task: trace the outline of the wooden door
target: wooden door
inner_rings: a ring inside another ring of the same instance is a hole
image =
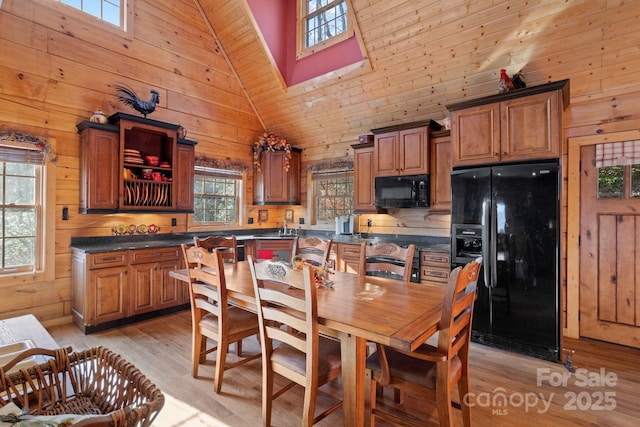
[[[624,166],[624,187],[622,196],[617,198],[608,198],[598,197],[598,171],[595,165],[595,145],[581,147],[580,198],[580,262],[579,270],[580,310],[579,323],[581,336],[640,348],[640,198],[630,198],[630,166]]]
[[[82,177],[80,181],[81,190],[80,211],[85,212],[93,210],[116,210],[119,206],[119,133],[91,128],[86,128],[81,131],[81,169]]]
[[[429,151],[427,126],[418,128],[405,130],[399,132],[398,142],[399,146],[398,153],[398,166],[400,175],[406,175],[425,174],[429,173]]]
[[[176,270],[180,268],[181,264],[180,260],[173,260],[158,263],[156,272],[159,286],[157,294],[158,298],[156,306],[159,309],[171,307],[187,302],[184,299],[182,283],[169,275],[170,271]]]

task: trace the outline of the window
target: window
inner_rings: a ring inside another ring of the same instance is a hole
[[[194,223],[203,224],[240,224],[239,212],[242,177],[240,173],[217,169],[196,166],[194,181],[194,210],[193,219]]]
[[[341,41],[351,36],[353,32],[349,17],[347,0],[300,0],[299,6],[300,16],[298,23],[299,46],[298,51],[298,57],[302,56],[306,53],[312,53]]]
[[[1,197],[0,230],[1,274],[9,274],[39,271],[44,268],[43,263],[43,172],[44,156],[38,151],[34,150],[0,146],[0,193]]]
[[[335,173],[317,173],[313,175],[314,194],[315,202],[315,222],[330,222],[340,215],[353,212],[353,205],[354,183],[353,172],[337,172]]]
[[[124,17],[124,0],[57,0],[59,1],[98,18],[104,21],[119,27],[123,27]]]
[[[615,199],[640,198],[640,141],[625,141],[596,145],[596,165],[598,173],[598,190],[597,194],[599,199]]]

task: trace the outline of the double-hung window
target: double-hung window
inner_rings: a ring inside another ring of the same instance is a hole
[[[298,57],[313,53],[330,46],[353,35],[353,25],[350,20],[350,15],[348,10],[349,4],[348,0],[298,0],[299,17],[298,20]]]
[[[119,27],[123,27],[124,17],[124,4],[125,0],[57,0],[59,1],[98,18]]]
[[[45,157],[39,150],[18,148],[0,145],[0,249],[1,257],[0,276],[24,273],[34,273],[42,272],[45,267],[45,197],[46,193],[45,184]]]
[[[196,166],[194,181],[194,210],[193,219],[194,225],[239,225],[242,188],[242,173],[218,169]]]

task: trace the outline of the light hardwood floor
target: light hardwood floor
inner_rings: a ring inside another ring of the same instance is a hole
[[[564,348],[573,351],[573,366],[579,370],[571,376],[565,366],[491,348],[472,343],[470,375],[473,427],[520,426],[552,427],[559,426],[636,426],[640,413],[640,350],[585,340],[566,340]],[[116,351],[132,362],[166,394],[167,402],[153,426],[258,426],[261,421],[261,368],[259,359],[225,373],[221,395],[213,392],[213,367],[201,367],[199,379],[192,378],[190,370],[190,315],[187,310],[174,314],[86,336],[72,324],[48,328],[55,340],[62,346],[70,345],[75,349],[101,345]],[[302,388],[294,388],[275,401],[272,426],[299,426],[302,403]],[[325,408],[341,391],[341,383],[334,383],[321,388],[318,405]],[[429,414],[435,419],[434,406],[408,398],[406,404],[416,411]],[[341,409],[318,424],[322,426],[342,426]],[[251,338],[244,341],[244,352],[259,352],[258,340]],[[462,425],[460,413],[454,410],[456,427]]]

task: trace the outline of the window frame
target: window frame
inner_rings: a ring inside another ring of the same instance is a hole
[[[237,180],[236,194],[237,212],[237,222],[201,222],[195,220],[195,206],[197,197],[196,190],[194,185],[194,213],[188,215],[188,229],[193,231],[196,230],[209,230],[216,227],[241,226],[244,220],[244,204],[245,198],[244,193],[246,174],[238,171],[228,170],[202,166],[195,166],[194,171],[194,183],[197,175],[202,175],[218,177],[231,177]]]
[[[309,195],[310,193],[309,201],[311,208],[309,213],[311,217],[310,220],[311,224],[333,226],[335,223],[335,218],[331,219],[318,219],[318,209],[317,204],[318,200],[317,189],[317,183],[320,179],[341,178],[339,177],[347,178],[351,178],[355,191],[355,172],[352,168],[351,170],[334,170],[318,172],[309,172]],[[351,194],[351,208],[348,213],[353,213],[355,199],[353,191]]]
[[[353,17],[353,10],[351,6],[350,0],[329,0],[331,3],[318,10],[323,10],[334,5],[339,2],[344,1],[347,8],[347,29],[341,33],[319,42],[312,46],[306,48],[306,20],[310,15],[307,10],[308,0],[297,0],[297,7],[296,32],[296,59],[300,59],[318,52],[337,44],[355,35],[355,20]]]
[[[13,285],[23,285],[26,281],[33,282],[54,281],[56,260],[55,243],[56,217],[55,211],[56,175],[56,163],[52,162],[49,156],[45,155],[43,162],[40,166],[39,185],[36,191],[40,200],[39,208],[40,212],[40,219],[36,227],[36,268],[28,270],[6,271],[0,270],[0,279],[4,284]],[[0,145],[18,149],[33,150],[33,148],[21,143],[10,140],[0,139]],[[50,137],[47,141],[51,150],[55,152],[56,140]]]
[[[75,37],[77,37],[81,40],[93,40],[95,34],[94,30],[109,32],[113,37],[121,37],[126,40],[133,41],[134,23],[134,12],[135,0],[119,0],[121,3],[121,18],[123,21],[119,27],[101,19],[70,5],[63,3],[59,0],[31,0],[28,2],[18,2],[14,5],[6,6],[0,0],[0,9],[10,12],[31,13],[34,5],[44,11],[38,14],[33,17],[34,21],[46,27],[56,31],[62,31],[66,29],[61,27],[60,20],[66,18],[72,19],[82,23],[82,27],[72,27],[79,31],[73,31]]]

